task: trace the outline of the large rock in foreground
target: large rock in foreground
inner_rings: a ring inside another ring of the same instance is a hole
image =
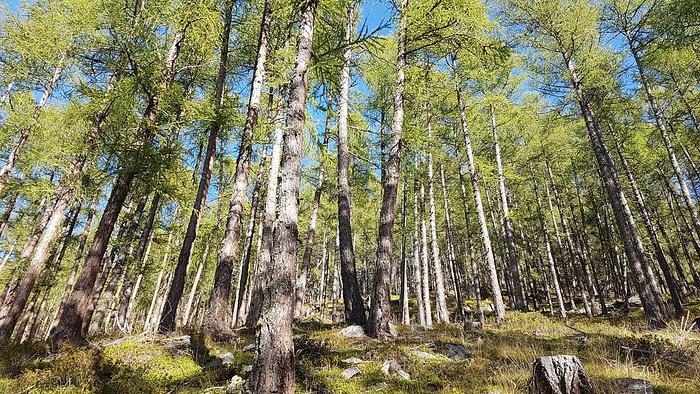
[[[566,355],[540,357],[533,363],[533,378],[531,386],[531,392],[539,394],[594,394],[594,390],[578,358],[574,356]]]

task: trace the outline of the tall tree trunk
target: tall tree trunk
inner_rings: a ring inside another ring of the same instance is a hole
[[[9,340],[31,294],[34,284],[39,275],[41,267],[32,263],[23,278],[18,278],[7,283],[5,287],[5,297],[0,305],[0,340]],[[49,222],[55,207],[56,202],[55,197],[47,202],[45,198],[39,205],[44,207],[43,212],[36,226],[29,235],[19,256],[19,262],[24,262],[29,260],[36,249],[36,247],[45,228]]]
[[[144,321],[144,332],[148,332],[155,328],[155,324],[150,324],[154,321],[156,322],[160,321],[160,316],[157,311],[158,296],[162,287],[164,274],[165,274],[165,268],[169,258],[170,250],[172,239],[172,229],[168,234],[168,239],[165,252],[154,290],[151,303],[148,312]],[[154,318],[155,314],[159,315]]]
[[[398,28],[397,76],[394,94],[394,111],[391,140],[388,157],[385,168],[385,175],[382,179],[383,196],[380,212],[377,254],[377,268],[375,276],[371,310],[368,325],[368,332],[370,336],[382,339],[391,336],[389,324],[391,316],[390,309],[391,269],[393,257],[393,232],[398,181],[400,166],[400,159],[404,114],[404,100],[406,57],[406,37],[408,0],[401,0],[399,7],[400,18]]]
[[[0,191],[1,193],[13,170],[22,150],[39,118],[45,106],[57,84],[63,70],[63,66],[67,53],[63,53],[58,63],[50,80],[49,81],[43,94],[35,108],[30,125],[26,126],[17,142],[10,152],[7,161],[0,169]]]
[[[637,205],[638,210],[641,214],[655,253],[656,258],[660,266],[669,289],[676,315],[683,316],[683,311],[678,283],[673,276],[664,252],[659,241],[656,229],[651,219],[642,194],[637,185],[636,180],[632,173],[618,140],[611,125],[609,125],[618,155],[620,158],[620,163],[626,174],[630,183]]]
[[[270,268],[270,285],[266,286],[263,299],[264,309],[257,331],[258,340],[254,365],[249,382],[249,389],[256,393],[271,392],[282,394],[290,394],[294,392],[294,347],[292,337],[292,328],[294,309],[298,230],[298,199],[301,171],[303,131],[305,124],[305,112],[308,83],[309,63],[311,59],[314,23],[318,0],[305,0],[302,4],[300,29],[297,44],[297,56],[290,84],[289,112],[284,137],[283,160],[281,164],[281,179],[278,204],[280,208],[278,224],[274,234],[273,264]]]
[[[645,315],[651,326],[664,326],[668,316],[667,308],[661,296],[655,276],[651,270],[640,238],[623,190],[622,190],[614,163],[606,146],[596,118],[575,69],[573,59],[564,52],[563,58],[570,75],[570,80],[585,122],[596,158],[615,217],[619,234],[623,242],[625,254],[635,273],[635,283],[644,307]]]
[[[524,290],[522,284],[522,276],[515,241],[514,229],[512,219],[509,212],[509,206],[505,183],[505,177],[502,164],[500,147],[499,143],[495,110],[492,104],[489,105],[490,112],[491,124],[494,140],[494,147],[498,174],[504,225],[503,231],[508,253],[509,271],[511,275],[513,290],[512,296],[516,310],[527,312],[528,308]]]
[[[450,211],[449,198],[446,185],[443,165],[440,164],[441,187],[443,199],[443,205],[445,212],[445,217],[447,234],[446,238],[450,263],[450,270],[452,274],[453,285],[457,302],[457,312],[461,320],[464,320],[463,300],[461,288],[461,277],[458,265],[463,265],[458,261],[454,243],[454,234]]]
[[[464,211],[467,237],[467,244],[469,251],[469,259],[473,277],[474,291],[476,298],[477,308],[479,315],[479,321],[483,324],[485,320],[481,296],[481,280],[476,260],[475,250],[472,237],[471,226],[470,212],[467,197],[464,177],[460,168],[459,172],[460,180],[460,186]]]
[[[435,203],[433,158],[432,153],[429,149],[427,156],[428,164],[428,191],[430,215],[430,229],[432,252],[433,262],[435,274],[436,292],[436,300],[437,318],[438,322],[442,322],[449,323],[449,313],[446,300],[444,272],[441,259],[437,236],[436,210]],[[427,126],[428,132],[428,138],[432,141],[432,117],[430,111],[430,105],[427,106],[428,118]]]
[[[245,309],[243,307],[246,294],[248,290],[248,281],[253,240],[258,216],[260,198],[262,185],[266,181],[267,167],[267,148],[265,148],[253,189],[253,193],[250,210],[250,214],[246,234],[246,240],[243,247],[243,257],[241,261],[239,278],[237,287],[237,291],[232,310],[233,327],[239,327],[244,324]]]
[[[318,213],[325,177],[325,167],[328,144],[330,136],[329,128],[332,111],[331,107],[332,103],[331,95],[328,94],[324,132],[322,137],[321,152],[321,157],[319,160],[319,166],[318,181],[315,189],[307,233],[307,240],[306,245],[302,259],[301,272],[297,280],[296,286],[295,307],[294,316],[296,320],[301,320],[304,314],[303,309],[307,284],[315,240]]]
[[[419,312],[419,321],[421,326],[427,326],[425,298],[423,294],[423,285],[421,263],[421,237],[419,221],[418,206],[418,194],[417,187],[418,183],[417,178],[414,180],[413,197],[413,220],[414,224],[413,247],[413,281]]]
[[[501,293],[501,290],[492,247],[478,183],[478,175],[475,166],[474,157],[466,115],[465,108],[462,97],[461,88],[458,86],[456,90],[464,140],[471,180],[479,223],[481,231],[483,247],[485,252],[493,296],[493,303],[496,315],[496,321],[499,325],[505,320],[505,307]]]
[[[212,174],[216,152],[216,146],[221,125],[219,121],[215,121],[210,127],[206,151],[197,193],[191,213],[182,247],[179,253],[173,284],[169,291],[165,310],[158,328],[161,333],[175,330],[177,308],[184,289],[186,272],[190,261],[199,228],[201,214],[205,205]],[[224,99],[224,93],[227,71],[229,44],[233,3],[233,0],[229,0],[225,2],[224,17],[224,29],[221,36],[220,58],[214,100],[217,111],[221,109]]]
[[[280,165],[281,163],[285,113],[287,112],[286,88],[284,84],[279,90],[279,96],[275,116],[275,129],[273,135],[273,142],[265,204],[265,209],[263,217],[261,243],[258,249],[253,280],[251,286],[251,294],[249,298],[249,306],[245,326],[252,328],[257,325],[262,309],[264,290],[267,286],[272,259],[273,237],[273,231],[277,216],[277,205]]]
[[[68,341],[83,340],[82,328],[85,324],[93,288],[99,272],[101,263],[119,215],[133,182],[137,176],[138,166],[133,165],[136,158],[132,157],[117,176],[85,261],[84,267],[66,304],[58,325],[51,337],[54,341]],[[150,145],[153,138],[153,126],[156,122],[159,111],[160,95],[167,93],[176,74],[175,67],[185,35],[185,30],[178,30],[174,36],[167,54],[160,86],[157,92],[150,95],[144,114],[142,123],[132,144],[137,151],[145,150]]]
[[[410,315],[408,295],[408,265],[406,250],[406,195],[407,195],[405,182],[402,182],[402,189],[401,212],[401,235],[400,280],[400,303],[402,312],[401,313],[401,320],[404,325],[410,325]]]
[[[338,137],[338,223],[341,274],[343,286],[343,292],[346,323],[364,325],[366,321],[365,310],[357,278],[351,219],[350,187],[348,177],[349,157],[348,134],[349,88],[351,73],[352,49],[351,43],[354,35],[356,0],[351,0],[348,5],[345,35],[345,49],[343,55],[344,60],[341,72],[341,88],[339,100]]]
[[[45,338],[46,341],[59,322],[63,312],[63,308],[70,295],[74,285],[77,274],[91,228],[93,219],[95,214],[97,201],[93,199],[88,210],[86,221],[81,234],[79,243],[75,258],[64,290],[61,297],[59,304]]]
[[[140,277],[145,266],[147,258],[144,258],[152,231],[156,215],[160,206],[160,201],[161,197],[158,193],[154,195],[151,203],[146,221],[135,252],[133,256],[129,256],[129,260],[125,277],[124,287],[119,294],[119,300],[117,318],[115,321],[116,328],[126,332],[129,331],[127,324],[127,316],[132,297],[132,293],[134,290],[136,278],[134,276]],[[140,268],[130,267],[132,262],[141,262]],[[138,274],[135,273],[138,269]]]
[[[536,198],[538,215],[542,229],[550,271],[558,302],[559,313],[561,317],[566,317],[566,310],[564,305],[564,301],[559,281],[551,245],[551,238],[543,210],[537,182],[532,166],[530,169]]]
[[[629,48],[635,62],[639,76],[641,82],[647,97],[648,102],[652,110],[652,114],[665,146],[684,199],[691,216],[693,228],[697,236],[700,237],[700,218],[696,209],[694,201],[690,194],[685,175],[676,156],[674,147],[669,135],[668,124],[667,120],[662,111],[661,107],[657,101],[643,66],[639,47],[635,44],[635,40],[630,36],[630,32],[624,30],[623,34],[627,39]]]
[[[209,313],[206,319],[204,328],[215,337],[229,332],[227,318],[229,310],[228,306],[234,259],[240,237],[242,222],[243,206],[246,198],[252,153],[252,143],[253,131],[257,124],[261,100],[272,17],[272,8],[269,0],[265,1],[259,37],[256,61],[246,119],[237,157],[233,189],[226,226],[225,234],[220,247],[209,304]],[[175,299],[169,298],[169,304],[177,303]]]
[[[190,314],[194,300],[201,277],[203,269],[206,264],[210,248],[210,244],[206,243],[204,252],[202,258],[201,262],[198,268],[193,281],[188,298],[188,299],[183,312],[180,325],[187,326],[188,322],[190,318]]]
[[[430,296],[430,279],[429,252],[427,237],[427,233],[425,201],[425,188],[422,182],[420,188],[420,218],[421,240],[421,256],[422,270],[423,300],[426,316],[426,326],[431,328],[433,323],[432,308]]]
[[[4,232],[8,223],[11,215],[15,207],[18,198],[18,194],[16,193],[12,195],[7,203],[6,208],[0,220],[0,237]]]

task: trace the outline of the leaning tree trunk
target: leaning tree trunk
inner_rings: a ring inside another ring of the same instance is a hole
[[[668,126],[668,122],[662,111],[661,107],[658,103],[654,95],[648,78],[642,64],[641,54],[639,53],[639,49],[635,44],[633,39],[628,32],[624,32],[628,42],[629,48],[635,62],[642,86],[646,94],[648,102],[651,108],[654,119],[669,157],[684,199],[691,216],[693,228],[699,238],[700,236],[700,218],[695,206],[695,202],[690,194],[685,175],[676,156],[675,150],[669,135]]]
[[[1,193],[16,163],[19,158],[20,154],[40,116],[46,104],[57,84],[63,70],[63,65],[67,53],[63,53],[46,88],[35,109],[31,122],[22,133],[19,139],[8,155],[7,161],[0,169],[0,191]]]
[[[83,339],[82,330],[88,310],[94,284],[100,270],[101,263],[119,215],[133,182],[137,175],[138,168],[133,163],[126,163],[123,169],[117,176],[85,261],[84,267],[66,304],[57,328],[50,338],[56,341],[71,341]],[[145,149],[149,146],[153,138],[153,126],[156,122],[159,111],[160,96],[154,93],[149,99],[143,118],[144,122],[139,128],[133,147],[138,151]],[[175,67],[185,35],[185,30],[179,30],[175,34],[167,55],[162,79],[159,94],[164,94],[168,91],[176,73]]]
[[[175,316],[178,304],[184,290],[185,277],[191,256],[194,249],[194,244],[199,228],[201,213],[205,205],[213,169],[219,131],[221,126],[218,121],[211,126],[201,175],[195,200],[182,246],[178,257],[178,261],[175,271],[176,279],[172,282],[176,285],[171,288],[168,294],[173,293],[172,298],[175,305],[168,304],[158,330],[171,331],[175,329]],[[233,1],[229,0],[225,6],[224,17],[225,23],[221,38],[220,56],[215,95],[215,106],[218,110],[223,106],[225,81],[226,81],[230,32]]]
[[[125,277],[124,287],[118,296],[119,300],[117,317],[115,320],[115,328],[128,333],[127,315],[129,311],[129,307],[136,283],[137,278],[141,276],[147,260],[147,249],[153,228],[154,221],[160,205],[160,194],[155,194],[151,203],[145,225],[141,235],[135,252],[132,257],[129,257],[130,262],[142,263],[140,268],[134,267],[127,267],[128,271]],[[137,269],[140,272],[136,273]]]
[[[292,325],[293,321],[297,254],[298,226],[298,200],[301,172],[303,134],[305,123],[305,112],[308,83],[309,64],[311,59],[314,23],[318,0],[305,0],[303,6],[297,48],[296,62],[290,83],[289,112],[284,136],[283,161],[281,165],[281,182],[279,192],[279,216],[274,235],[273,263],[270,268],[269,285],[264,288],[263,306],[264,310],[257,331],[257,347],[254,365],[249,382],[249,388],[252,392],[290,394],[294,392],[294,347],[292,337]]]
[[[252,155],[253,131],[257,124],[260,107],[265,70],[272,17],[272,8],[269,0],[265,2],[259,37],[256,61],[246,119],[237,158],[233,189],[226,226],[225,234],[220,247],[209,304],[209,312],[205,320],[204,329],[215,337],[229,332],[227,318],[229,314],[228,306],[234,259],[241,233],[243,206],[246,199]],[[168,298],[171,304],[178,302],[174,299]]]
[[[495,308],[497,324],[501,324],[505,318],[505,307],[501,293],[500,285],[492,247],[481,197],[478,181],[478,177],[474,161],[474,156],[471,143],[471,139],[468,127],[464,103],[462,97],[461,88],[457,87],[456,91],[458,102],[465,146],[476,208],[481,231],[483,245],[486,256],[493,296],[493,304]]]
[[[39,275],[41,267],[35,264],[31,264],[28,270],[23,278],[19,278],[12,280],[5,285],[5,297],[0,305],[0,340],[8,340],[11,336],[29,297],[30,296],[35,282]],[[19,262],[25,262],[29,260],[35,250],[37,245],[40,241],[41,234],[49,222],[56,204],[55,195],[47,204],[45,199],[39,204],[44,206],[43,212],[36,226],[29,235],[24,245],[19,257]]]
[[[365,324],[366,320],[364,304],[360,292],[357,276],[352,234],[350,192],[348,177],[349,157],[348,134],[349,88],[351,73],[352,48],[351,43],[353,38],[356,0],[352,0],[348,6],[345,37],[344,63],[341,71],[341,88],[339,100],[338,142],[338,224],[341,274],[343,289],[345,319],[347,324]]]
[[[389,326],[391,315],[390,307],[391,275],[391,269],[393,257],[393,232],[398,183],[400,168],[400,158],[404,117],[404,106],[405,72],[407,56],[406,47],[407,13],[408,0],[401,0],[399,11],[400,15],[398,30],[397,74],[394,95],[394,112],[392,130],[391,143],[385,168],[385,175],[382,179],[383,197],[380,211],[377,255],[377,266],[374,283],[374,291],[368,326],[368,334],[373,337],[381,339],[391,337],[391,331]]]
[[[511,275],[513,291],[512,295],[515,307],[519,311],[527,312],[528,308],[524,290],[522,284],[522,278],[517,249],[516,248],[513,222],[509,212],[509,206],[505,183],[505,177],[501,158],[501,154],[498,136],[496,117],[494,107],[490,104],[491,125],[494,139],[494,146],[498,175],[503,215],[504,229],[504,236],[507,247],[508,253],[509,270]]]
[[[668,316],[668,312],[659,290],[655,275],[651,270],[635,222],[618,178],[617,171],[605,143],[595,115],[575,69],[573,59],[564,53],[563,58],[570,75],[570,80],[585,122],[593,149],[613,211],[617,225],[618,231],[622,240],[626,256],[635,273],[635,283],[644,307],[645,315],[650,325],[655,326],[664,326]]]
[[[620,158],[620,162],[629,180],[638,209],[641,214],[655,253],[655,255],[660,266],[669,289],[675,312],[679,316],[683,316],[683,309],[681,303],[681,298],[678,284],[672,273],[664,252],[658,238],[656,228],[651,220],[644,198],[637,185],[636,180],[632,173],[618,140],[611,126],[610,126],[616,150]]]

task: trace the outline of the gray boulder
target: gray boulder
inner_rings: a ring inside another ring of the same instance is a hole
[[[361,372],[359,368],[358,367],[354,365],[350,367],[341,372],[341,373],[345,379],[349,379],[357,375]]]
[[[471,358],[471,352],[467,349],[461,345],[448,343],[445,345],[446,355],[450,360],[457,361],[463,360]]]
[[[531,387],[531,393],[544,394],[594,394],[594,390],[589,379],[582,366],[579,359],[575,356],[567,355],[539,357],[533,364],[533,377]]]
[[[614,392],[618,394],[654,394],[654,392],[651,382],[641,379],[627,378],[616,380],[614,384]]]
[[[361,338],[366,336],[363,327],[358,325],[352,325],[342,329],[339,333],[341,335],[347,338]]]

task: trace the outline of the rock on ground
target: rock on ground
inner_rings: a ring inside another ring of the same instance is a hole
[[[454,361],[458,361],[468,359],[466,358],[471,358],[471,352],[467,349],[461,345],[448,343],[445,344],[446,356],[450,359]]]
[[[434,355],[430,353],[425,352],[418,350],[411,350],[411,353],[417,357],[421,359],[435,359],[438,358]]]
[[[533,365],[533,378],[531,386],[531,392],[541,394],[594,394],[594,390],[579,360],[576,356],[566,355],[558,355],[556,356],[547,356],[538,358]]]
[[[363,327],[358,325],[351,325],[340,330],[339,334],[345,337],[350,338],[359,338],[364,337],[366,336]]]
[[[361,372],[359,368],[358,367],[354,365],[350,367],[341,372],[341,373],[345,379],[349,379],[357,375]]]
[[[387,375],[395,376],[399,376],[405,379],[410,380],[410,376],[407,372],[403,371],[402,367],[394,359],[384,362],[382,368],[382,372]]]
[[[625,378],[616,380],[614,385],[615,393],[620,394],[654,394],[654,392],[651,382],[641,379]]]

